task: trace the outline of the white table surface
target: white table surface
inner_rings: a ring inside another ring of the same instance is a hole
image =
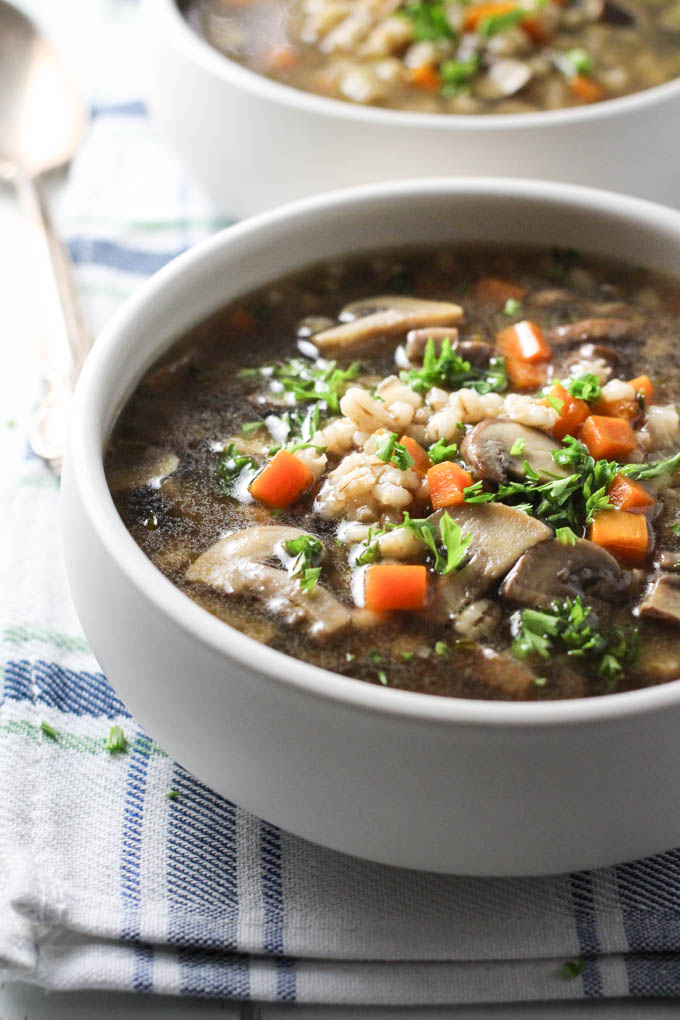
[[[360,1016],[372,1020],[442,1020],[443,1016],[461,1020],[520,1020],[550,1020],[589,1017],[629,1020],[640,1017],[646,1020],[680,1016],[680,1004],[672,1001],[565,1003],[489,1007],[465,1007],[434,1009],[356,1008],[238,1004],[158,997],[145,998],[106,992],[50,993],[29,986],[10,984],[0,986],[0,1020],[116,1020],[122,1018],[189,1020],[213,1017],[223,1020],[336,1020],[357,1020]],[[0,515],[6,512],[17,467],[24,450],[31,403],[37,391],[37,354],[38,324],[34,312],[29,261],[21,221],[11,190],[0,184],[0,312],[2,327],[0,342]],[[76,78],[86,91],[90,62],[97,55],[86,52],[79,39],[63,32],[61,13],[66,2],[72,5],[87,24],[87,0],[60,0],[52,6],[45,23],[45,5],[40,5],[44,28],[70,64]],[[50,200],[57,210],[64,177],[56,174],[49,183]],[[37,6],[29,0],[16,0],[17,4],[33,16]]]

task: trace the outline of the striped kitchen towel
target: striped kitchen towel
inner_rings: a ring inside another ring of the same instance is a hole
[[[181,768],[139,727],[105,680],[81,633],[66,586],[57,525],[58,486],[44,464],[27,455],[17,482],[9,518],[2,530],[2,685],[0,689],[0,979],[22,980],[57,989],[105,988],[243,999],[334,1003],[439,1004],[550,1000],[613,996],[680,996],[680,852],[599,872],[551,878],[488,880],[418,874],[358,861],[291,837],[218,796]],[[221,224],[207,201],[154,136],[139,98],[130,55],[138,8],[128,0],[89,0],[86,17],[98,75],[90,84],[91,122],[63,198],[59,224],[68,238],[89,323],[96,331],[144,277]],[[86,7],[77,0],[61,0],[58,17],[80,24]],[[124,731],[127,749],[113,754],[104,746],[114,724]],[[50,15],[50,0],[32,0],[31,13]]]

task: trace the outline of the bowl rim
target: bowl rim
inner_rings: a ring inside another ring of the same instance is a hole
[[[218,50],[191,27],[179,8],[179,0],[145,0],[146,7],[152,12],[173,42],[183,50],[192,62],[216,78],[265,100],[314,115],[367,125],[417,130],[489,132],[525,130],[594,123],[608,117],[623,117],[680,96],[680,76],[658,85],[623,96],[588,105],[514,114],[439,114],[366,106],[322,96],[278,82],[240,64]]]
[[[439,696],[378,686],[317,667],[265,646],[215,617],[174,586],[137,545],[119,515],[106,482],[103,465],[104,434],[101,408],[109,415],[121,396],[110,381],[118,347],[148,307],[161,306],[189,269],[204,273],[216,251],[238,245],[241,239],[267,235],[272,228],[299,229],[299,221],[318,213],[385,199],[405,203],[417,194],[443,197],[491,195],[529,202],[535,199],[569,207],[591,208],[666,231],[670,223],[680,242],[680,212],[639,198],[575,185],[516,178],[455,178],[408,179],[343,189],[289,203],[222,229],[177,257],[140,286],[101,332],[84,366],[73,401],[66,469],[75,481],[84,512],[107,554],[138,592],[177,627],[215,653],[259,674],[259,679],[355,710],[393,718],[410,718],[429,725],[525,729],[569,726],[600,725],[665,710],[680,700],[680,679],[646,688],[588,698],[527,702],[491,701]]]

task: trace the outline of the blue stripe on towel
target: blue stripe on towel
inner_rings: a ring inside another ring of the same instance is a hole
[[[239,897],[238,892],[236,806],[213,792],[180,767],[175,764],[171,787],[179,793],[179,797],[168,802],[169,813],[167,843],[168,942],[231,951],[237,946]]]
[[[263,946],[264,952],[278,957],[276,966],[277,986],[276,994],[278,999],[284,1001],[294,1001],[296,997],[296,977],[294,961],[283,958],[284,948],[284,897],[282,868],[283,860],[281,834],[278,828],[263,821],[260,830],[261,884],[264,907],[264,931]]]
[[[101,673],[92,673],[67,669],[55,663],[42,660],[9,660],[4,669],[4,698],[11,701],[38,703],[81,717],[85,716],[113,718],[120,716],[130,717],[129,713]]]
[[[131,101],[120,103],[95,105],[91,107],[90,112],[91,119],[96,119],[108,116],[139,117],[145,118],[148,113],[145,103],[141,101]]]
[[[680,964],[676,953],[647,953],[643,954],[634,954],[626,958],[626,965],[628,977],[630,995],[636,997],[680,997]]]
[[[217,998],[246,999],[250,997],[249,957],[233,954],[217,954],[206,949],[181,947],[178,952],[181,974],[181,994]]]
[[[585,962],[582,977],[584,995],[591,998],[602,997],[603,993],[598,961],[596,957],[600,948],[595,922],[595,911],[591,876],[587,871],[570,875],[571,895],[580,950]]]
[[[141,859],[144,806],[152,740],[140,728],[129,755],[123,816],[121,847],[120,883],[122,906],[121,939],[139,943],[140,935],[142,889],[141,884]],[[140,944],[135,949],[133,980],[133,989],[140,992],[153,992],[153,949],[148,945]]]
[[[103,266],[120,271],[141,276],[150,276],[184,251],[186,247],[179,247],[171,251],[161,252],[154,252],[132,248],[114,242],[93,238],[77,237],[71,239],[68,243],[69,254],[76,265],[90,264]]]
[[[624,925],[630,952],[661,952],[680,949],[680,850],[674,850],[658,856],[618,866],[615,870]]]

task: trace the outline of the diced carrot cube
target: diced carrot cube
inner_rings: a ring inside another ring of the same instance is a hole
[[[641,564],[647,558],[650,548],[649,533],[645,515],[616,509],[596,512],[590,530],[590,539],[614,555],[626,565],[633,566]]]
[[[487,18],[512,12],[517,9],[518,4],[509,0],[495,0],[495,2],[485,2],[473,4],[467,7],[464,13],[463,26],[465,31],[471,32],[475,32],[480,25],[481,22]]]
[[[628,511],[652,505],[655,501],[653,496],[639,483],[622,475],[617,474],[610,486],[607,493],[609,501],[618,509]]]
[[[603,99],[605,94],[601,86],[591,78],[582,74],[578,74],[568,79],[569,88],[573,96],[581,102],[586,103],[596,102]]]
[[[637,394],[642,394],[645,404],[649,404],[653,401],[654,393],[654,387],[650,379],[647,375],[642,375],[629,381],[634,388]]]
[[[249,490],[254,499],[268,506],[276,508],[285,508],[294,503],[313,482],[313,475],[307,466],[290,451],[283,449],[277,452],[273,458],[255,478],[250,485]]]
[[[509,300],[521,300],[527,293],[526,288],[515,283],[494,277],[485,277],[477,280],[474,286],[475,295],[480,299],[489,301],[502,307]]]
[[[445,461],[428,468],[427,477],[432,505],[436,509],[458,505],[464,501],[463,489],[473,484],[472,476],[457,464],[451,461]]]
[[[509,381],[516,390],[537,390],[545,384],[547,376],[546,363],[533,364],[521,359],[505,356],[505,366]]]
[[[252,313],[242,305],[236,305],[231,311],[229,315],[229,326],[243,332],[246,332],[254,328],[256,320]]]
[[[531,321],[524,320],[508,327],[497,334],[496,341],[502,353],[507,357],[516,358],[532,363],[542,362],[550,359],[552,355],[551,349],[545,340],[539,326]]]
[[[399,443],[404,446],[413,459],[414,463],[413,468],[423,478],[431,466],[431,462],[426,452],[421,445],[409,436],[404,435],[400,438]]]
[[[440,92],[443,84],[440,74],[433,68],[429,65],[425,64],[415,68],[407,69],[406,74],[407,81],[411,84],[425,91],[436,92]]]
[[[555,383],[552,388],[550,396],[562,402],[562,409],[553,429],[553,437],[561,441],[567,435],[575,436],[579,428],[590,414],[590,408],[587,402],[572,396],[561,384]],[[547,396],[543,402],[546,406],[552,406]]]
[[[365,608],[377,612],[400,610],[419,611],[427,606],[429,590],[428,571],[424,565],[402,564],[394,564],[374,564],[367,568],[366,573],[364,601]]]
[[[628,421],[634,421],[641,413],[640,403],[635,399],[621,399],[609,401],[601,397],[593,404],[592,413],[596,415],[624,419]]]
[[[625,419],[595,415],[590,415],[581,427],[579,438],[586,446],[591,456],[597,459],[612,459],[616,460],[632,451],[636,446],[635,434],[629,422]]]

